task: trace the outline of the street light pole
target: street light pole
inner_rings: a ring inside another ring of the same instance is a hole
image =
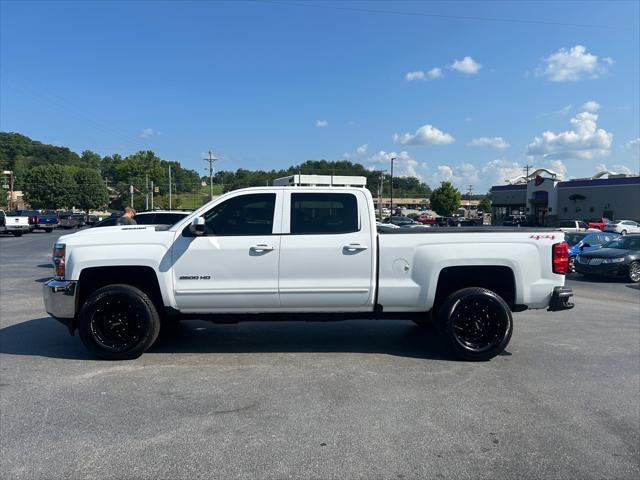
[[[209,163],[210,189],[210,202],[213,198],[213,165],[218,159],[212,153],[210,149],[208,152],[208,158],[203,159],[204,161],[208,161]]]
[[[390,212],[391,210],[390,216],[393,216],[393,172],[394,162],[397,158],[393,157],[389,160],[391,161],[391,166],[390,173],[391,171],[390,186]]]

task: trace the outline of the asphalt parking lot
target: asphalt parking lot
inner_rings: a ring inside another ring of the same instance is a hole
[[[452,359],[433,334],[404,321],[353,321],[333,323],[243,323],[231,326],[185,321],[173,337],[161,339],[148,353],[136,361],[108,362],[91,359],[80,342],[43,311],[40,286],[51,276],[50,252],[57,235],[36,232],[19,238],[0,236],[0,470],[3,478],[308,478],[312,479],[509,478],[595,479],[640,478],[640,287],[620,281],[588,281],[572,276],[567,283],[574,288],[576,309],[558,313],[531,311],[516,314],[514,334],[506,353],[487,363],[466,363]]]

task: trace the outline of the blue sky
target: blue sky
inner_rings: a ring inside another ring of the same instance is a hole
[[[78,152],[88,148],[102,154],[128,154],[145,148],[204,173],[203,153],[211,147],[222,160],[216,165],[221,169],[286,167],[310,159],[351,159],[372,168],[388,168],[388,157],[397,156],[399,173],[418,175],[430,185],[448,179],[465,188],[471,182],[477,192],[520,174],[523,164],[550,167],[566,177],[587,176],[602,168],[637,172],[639,168],[640,106],[640,2],[249,2],[124,2],[2,2],[0,8],[0,126],[3,131],[17,131],[40,141],[68,146]]]

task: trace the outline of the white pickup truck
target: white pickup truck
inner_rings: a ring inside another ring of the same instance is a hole
[[[5,212],[4,210],[0,210],[0,233],[10,233],[15,236],[19,236],[30,231],[29,217],[25,216],[16,215],[15,212]]]
[[[512,312],[529,308],[559,310],[571,308],[572,289],[563,286],[568,266],[567,246],[561,232],[543,229],[469,228],[397,229],[377,232],[372,196],[366,189],[343,187],[260,187],[234,191],[221,196],[170,227],[124,226],[91,229],[58,238],[53,254],[55,278],[44,285],[44,301],[47,312],[67,325],[71,333],[78,329],[82,342],[94,354],[105,359],[128,359],[138,357],[154,343],[161,328],[175,319],[196,318],[226,323],[245,320],[272,319],[320,320],[389,318],[410,319],[421,325],[433,322],[458,356],[470,360],[488,360],[503,351],[510,339],[513,327]]]

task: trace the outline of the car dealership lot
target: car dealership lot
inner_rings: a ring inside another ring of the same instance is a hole
[[[454,361],[433,334],[404,321],[354,321],[334,323],[243,323],[231,326],[185,321],[172,337],[164,338],[137,361],[99,362],[89,356],[80,342],[43,311],[41,284],[51,276],[50,255],[55,236],[35,232],[20,238],[0,237],[0,469],[7,478],[93,477],[98,478],[419,478],[545,477],[550,478],[637,478],[640,474],[640,287],[614,280],[590,281],[572,275],[568,283],[575,291],[576,309],[550,315],[532,310],[515,315],[514,335],[505,354],[483,364]]]

